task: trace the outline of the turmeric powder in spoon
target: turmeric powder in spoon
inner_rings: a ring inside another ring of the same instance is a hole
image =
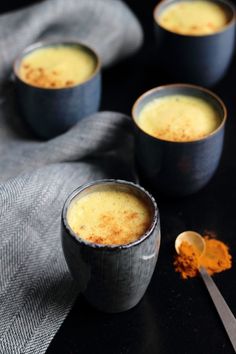
[[[181,242],[178,250],[179,254],[175,258],[174,263],[175,271],[180,273],[183,279],[194,277],[198,274],[198,270],[201,266],[205,268],[210,276],[211,275],[221,272],[232,267],[232,258],[229,252],[229,248],[221,241],[204,236],[203,238],[205,242],[205,250],[202,254],[199,250],[193,243],[189,243],[186,241]]]

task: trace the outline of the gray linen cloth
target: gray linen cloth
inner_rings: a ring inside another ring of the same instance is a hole
[[[14,110],[13,92],[11,85],[7,84],[14,58],[25,46],[39,39],[51,37],[80,40],[94,47],[100,55],[104,66],[112,64],[116,61],[134,52],[142,44],[142,33],[139,23],[127,7],[118,0],[46,0],[25,9],[0,16],[0,83],[1,87],[0,104],[0,354],[25,353],[44,353],[53,337],[68,313],[78,293],[77,287],[71,278],[62,253],[60,238],[60,217],[63,204],[70,192],[83,183],[88,181],[107,177],[132,178],[129,172],[132,164],[132,134],[129,118],[120,113],[108,112],[101,112],[84,119],[65,134],[46,142],[39,141],[32,137]]]

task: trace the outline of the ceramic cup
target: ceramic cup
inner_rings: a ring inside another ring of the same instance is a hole
[[[224,130],[227,113],[225,105],[218,96],[206,89],[198,86],[186,84],[173,84],[155,88],[142,95],[135,103],[132,110],[132,115],[135,126],[135,157],[138,171],[142,183],[154,191],[158,191],[166,195],[175,196],[181,196],[191,194],[203,188],[210,180],[214,174],[218,166],[222,152],[224,136]],[[218,128],[205,137],[195,141],[183,142],[167,141],[152,136],[142,130],[138,124],[138,119],[140,112],[145,105],[157,98],[177,94],[188,95],[201,98],[210,103],[218,112],[221,118],[221,122]]]
[[[66,131],[81,119],[97,111],[100,103],[101,89],[101,84],[100,61],[96,53],[85,44],[74,42],[40,42],[31,45],[22,52],[15,61],[14,68],[16,91],[17,101],[20,112],[35,133],[40,137],[44,139],[52,138]],[[95,59],[96,67],[94,72],[91,77],[84,82],[73,86],[61,88],[43,88],[37,87],[23,81],[19,74],[19,68],[23,58],[30,53],[38,49],[46,47],[56,46],[59,45],[77,47],[84,50]]]
[[[217,83],[225,74],[228,68],[232,58],[235,45],[235,10],[233,5],[227,0],[208,0],[222,6],[230,15],[230,21],[223,29],[212,34],[206,35],[184,35],[175,33],[167,30],[158,23],[158,19],[161,13],[170,5],[181,2],[183,0],[163,0],[158,4],[154,10],[154,25],[156,37],[158,56],[160,60],[160,65],[165,68],[175,81],[187,82],[210,87]]]
[[[140,301],[144,294],[151,279],[157,260],[160,244],[160,225],[159,214],[156,203],[152,196],[140,186],[130,182],[119,180],[101,180],[86,184],[78,188],[68,197],[63,208],[62,215],[62,245],[66,261],[73,278],[78,282],[80,290],[89,303],[99,310],[112,313],[125,311],[133,307]],[[67,210],[72,200],[79,197],[98,190],[107,186],[114,186],[117,190],[130,191],[144,200],[150,208],[152,215],[152,222],[147,232],[137,240],[129,244],[117,245],[104,245],[87,242],[74,234],[67,221]]]

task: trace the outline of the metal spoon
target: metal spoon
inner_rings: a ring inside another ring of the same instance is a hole
[[[201,276],[205,284],[214,304],[223,324],[236,353],[236,319],[227,304],[217,287],[215,283],[204,267],[200,267],[199,270]],[[183,241],[187,242],[192,245],[198,249],[200,255],[204,254],[205,248],[205,241],[200,234],[192,231],[186,231],[180,234],[179,234],[175,241],[175,248],[177,253],[179,254],[179,247]]]

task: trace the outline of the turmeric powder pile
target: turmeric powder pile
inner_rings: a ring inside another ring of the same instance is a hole
[[[204,254],[200,256],[198,249],[185,241],[182,242],[179,249],[179,254],[175,258],[174,263],[175,271],[180,273],[182,278],[185,279],[194,277],[198,274],[198,270],[201,266],[205,267],[209,275],[213,275],[214,273],[218,273],[230,268],[231,268],[232,264],[232,258],[229,252],[229,247],[222,242],[218,240],[210,238],[207,236],[204,237],[206,248]]]

